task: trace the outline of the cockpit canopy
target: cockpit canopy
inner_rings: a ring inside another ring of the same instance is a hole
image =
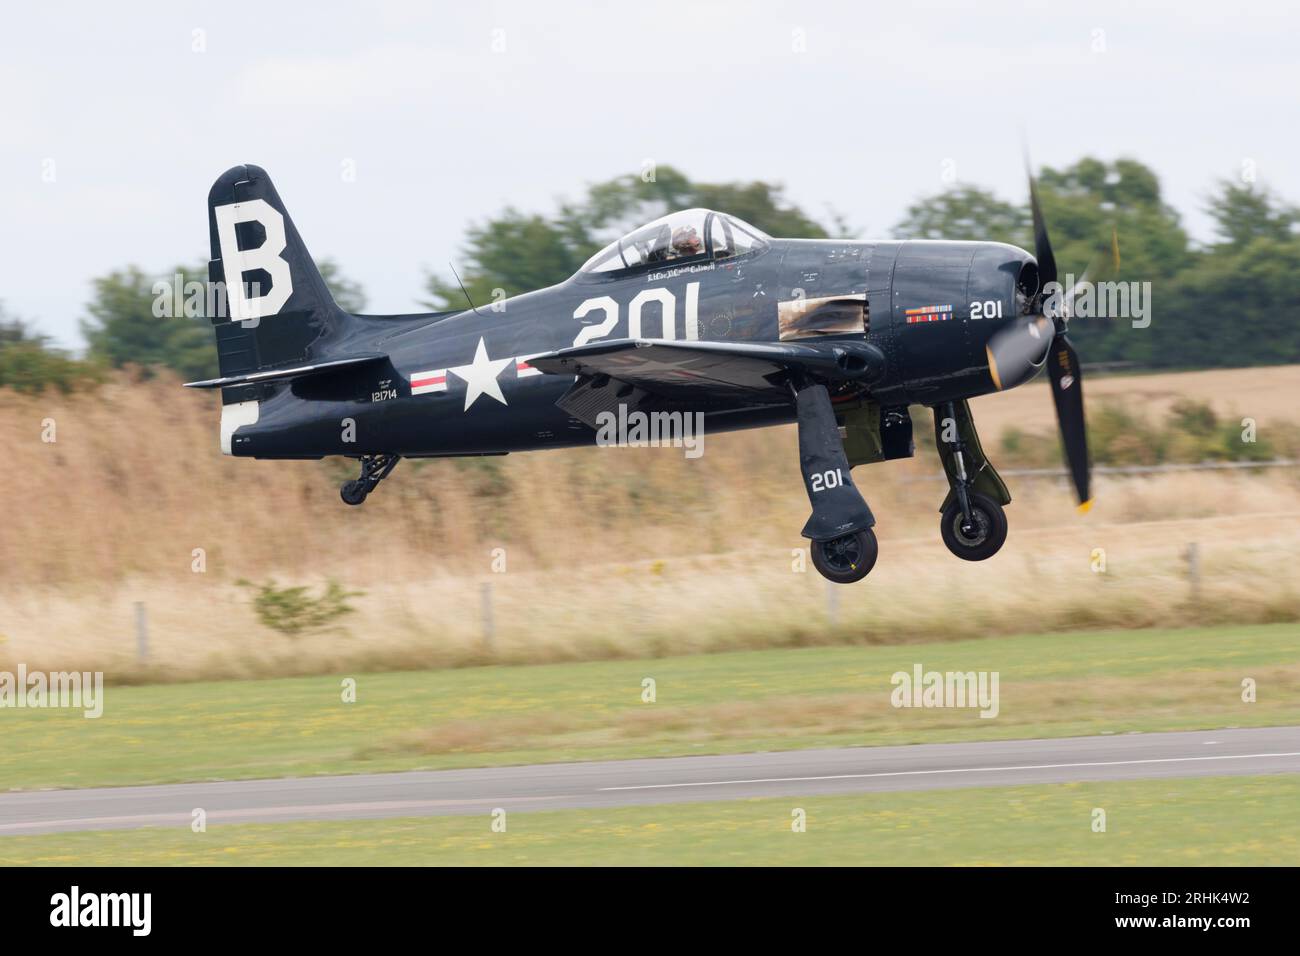
[[[770,240],[763,232],[735,217],[701,208],[696,208],[669,214],[631,232],[607,246],[587,261],[581,269],[581,273],[610,273],[711,260],[723,260],[743,255],[765,247]]]

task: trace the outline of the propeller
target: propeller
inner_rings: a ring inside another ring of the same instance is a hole
[[[1082,372],[1080,360],[1067,335],[1068,321],[1075,290],[1071,291],[1051,318],[1056,331],[1049,348],[1048,372],[1066,464],[1076,491],[1080,510],[1085,512],[1091,506],[1090,483],[1090,463],[1082,389]],[[1057,268],[1034,179],[1031,173],[1029,177],[1031,209],[1035,247],[1041,289],[1057,281]]]
[[[1081,362],[1066,333],[1076,291],[1088,280],[1089,268],[1080,283],[1063,295],[1058,284],[1049,295],[1048,286],[1058,281],[1057,267],[1032,173],[1029,182],[1034,241],[1039,283],[1039,314],[1022,317],[1001,330],[987,342],[986,351],[994,383],[999,389],[1010,388],[1030,378],[1047,362],[1049,378],[1065,459],[1082,512],[1090,508],[1090,462],[1082,390]],[[1118,239],[1113,236],[1114,256],[1118,260]]]

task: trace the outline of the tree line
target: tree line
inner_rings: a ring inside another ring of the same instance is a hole
[[[1039,176],[1040,192],[1060,271],[1107,281],[1150,283],[1151,322],[1145,329],[1115,318],[1075,319],[1070,333],[1089,362],[1117,362],[1152,368],[1233,367],[1300,362],[1300,209],[1255,183],[1222,179],[1212,184],[1205,208],[1216,227],[1210,243],[1192,243],[1176,211],[1164,200],[1156,172],[1134,159],[1107,161],[1086,157],[1063,169],[1045,168]],[[702,184],[673,167],[660,166],[651,174],[629,174],[590,186],[579,200],[564,202],[550,215],[508,208],[468,227],[460,260],[464,293],[452,276],[428,275],[424,305],[435,311],[466,308],[465,291],[477,305],[563,281],[614,236],[673,209],[701,206],[727,211],[780,238],[847,236],[854,231],[833,212],[818,216],[790,202],[779,185],[761,181]],[[53,346],[46,336],[0,306],[0,385],[33,392],[49,387],[67,391],[101,379],[106,369],[128,365],[170,368],[189,380],[217,374],[211,324],[204,318],[156,317],[154,285],[161,278],[206,281],[206,265],[181,265],[156,276],[132,265],[95,279],[82,323],[87,354],[77,358]],[[975,185],[955,184],[910,206],[890,236],[1004,241],[1033,249],[1028,203],[1008,202]],[[320,271],[342,307],[355,313],[365,309],[365,290],[325,260]]]

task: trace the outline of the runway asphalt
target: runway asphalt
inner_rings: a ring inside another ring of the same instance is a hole
[[[348,819],[490,813],[494,809],[529,811],[786,796],[808,796],[890,791],[1223,775],[1300,773],[1300,727],[1269,728],[947,744],[831,749],[455,770],[331,776],[0,794],[0,836],[155,826],[189,826],[194,808],[205,809],[208,824]]]

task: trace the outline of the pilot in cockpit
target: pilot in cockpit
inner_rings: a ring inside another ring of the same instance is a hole
[[[671,258],[687,258],[697,256],[704,251],[703,243],[694,226],[682,226],[673,231],[671,245]]]

